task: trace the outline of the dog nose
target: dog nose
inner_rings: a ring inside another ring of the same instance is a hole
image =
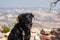
[[[32,25],[32,24],[33,23],[29,24]]]
[[[30,24],[30,27],[32,27],[32,24]]]

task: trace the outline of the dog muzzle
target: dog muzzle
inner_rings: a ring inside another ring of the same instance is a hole
[[[31,30],[32,29],[32,25],[28,26],[28,29]]]

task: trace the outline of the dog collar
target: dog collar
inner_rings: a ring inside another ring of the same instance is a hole
[[[25,34],[24,30],[20,27],[19,29],[21,30],[23,35],[25,35]]]

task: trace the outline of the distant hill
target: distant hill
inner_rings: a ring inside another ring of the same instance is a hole
[[[36,27],[41,27],[42,25],[42,28],[49,28],[50,29],[54,27],[60,27],[60,14],[59,16],[60,13],[55,10],[53,10],[50,12],[45,11],[39,8],[40,9],[0,9],[0,24],[3,22],[9,24],[7,25],[11,26],[11,22],[16,21],[16,19],[15,19],[19,14],[29,12],[33,13],[35,16],[35,18],[33,22],[33,26]]]

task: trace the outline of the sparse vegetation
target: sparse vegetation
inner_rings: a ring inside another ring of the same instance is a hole
[[[18,22],[15,21],[11,23],[13,26]]]
[[[17,16],[16,19],[17,23],[19,21]]]
[[[10,31],[10,28],[6,25],[5,24],[2,26],[2,30],[0,30],[2,33],[6,33]]]

